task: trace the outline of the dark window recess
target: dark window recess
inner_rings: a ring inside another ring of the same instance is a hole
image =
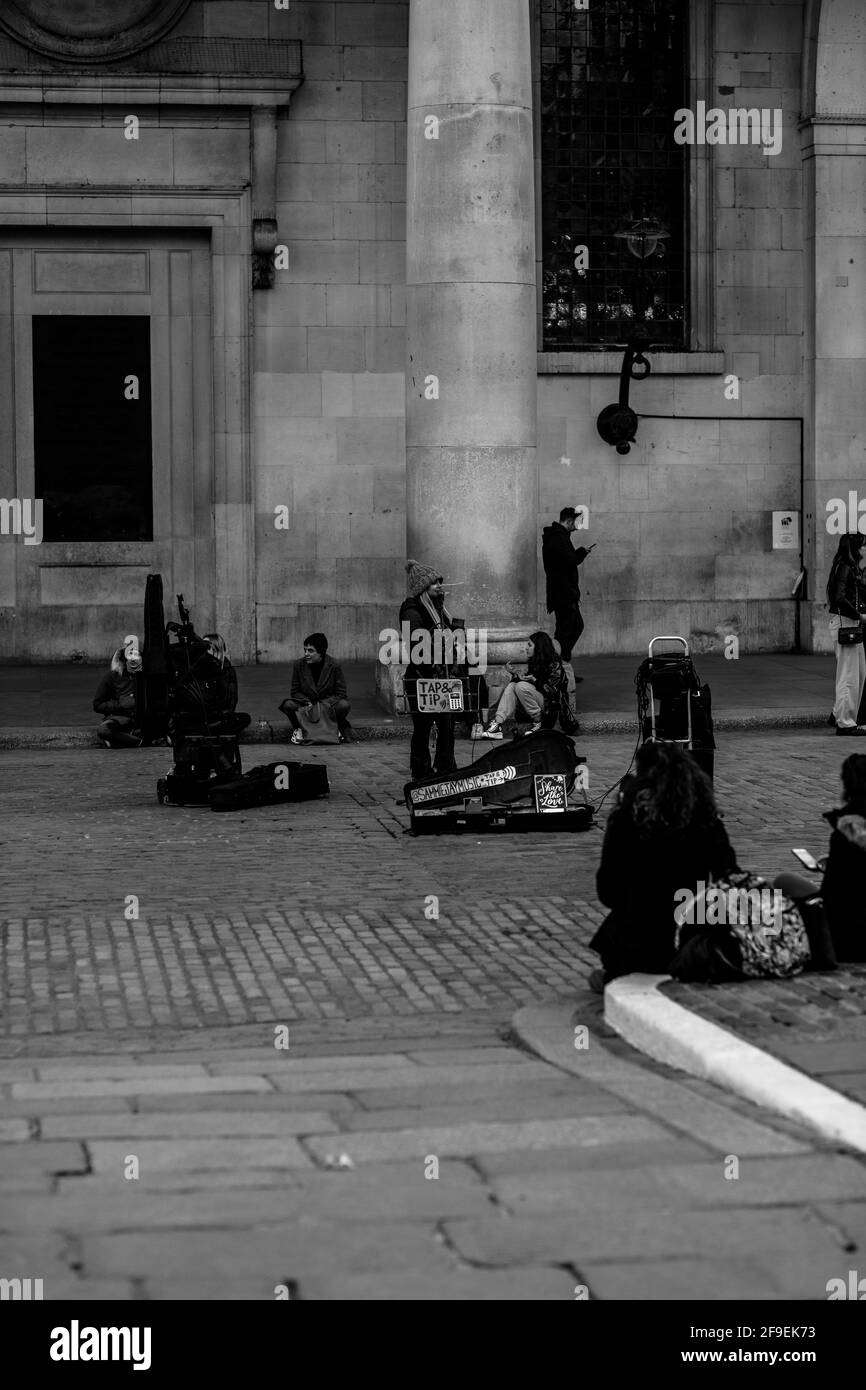
[[[145,541],[153,538],[150,363],[150,322],[147,316],[34,316],[33,321],[35,464],[36,495],[42,499],[45,541]],[[126,399],[128,377],[138,378],[138,399]]]
[[[686,191],[688,147],[674,144],[674,112],[687,104],[686,0],[592,0],[588,11],[575,11],[572,0],[540,0],[543,281],[543,347],[547,351],[591,348],[624,341],[635,318],[646,322],[651,342],[674,348],[685,347],[687,327],[687,274]],[[643,217],[657,219],[668,234],[656,254],[641,263],[615,235]],[[583,244],[589,249],[589,270],[575,269],[575,251]]]

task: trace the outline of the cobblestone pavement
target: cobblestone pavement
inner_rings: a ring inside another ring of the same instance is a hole
[[[325,801],[220,816],[199,808],[159,807],[153,790],[166,766],[166,750],[18,752],[3,755],[2,832],[5,885],[0,1029],[10,1040],[38,1034],[197,1028],[272,1020],[319,1020],[492,1010],[500,1017],[527,1000],[569,995],[598,961],[585,947],[603,912],[594,897],[594,877],[610,796],[597,828],[585,833],[412,838],[401,798],[407,745],[385,743],[302,751],[329,766],[333,795]],[[742,863],[768,875],[792,864],[790,845],[805,844],[820,853],[827,843],[820,812],[833,803],[844,748],[820,732],[728,735],[717,754],[717,792]],[[577,741],[589,759],[591,799],[597,802],[626,769],[634,747],[630,738],[609,736]],[[845,993],[843,980],[822,976],[821,989]],[[299,750],[275,748],[266,757],[292,756]],[[816,987],[799,981],[785,988],[791,993]],[[746,1001],[747,993],[729,991],[726,998]],[[457,746],[468,762],[470,744]]]
[[[866,1233],[865,1165],[721,1090],[642,1059],[603,1025],[601,1000],[584,987],[595,958],[585,944],[602,913],[592,888],[602,834],[410,838],[400,797],[407,746],[384,744],[321,750],[332,779],[331,801],[226,815],[157,805],[153,791],[166,751],[11,753],[2,758],[2,852],[6,883],[0,1063],[0,1273],[43,1278],[48,1300],[200,1299],[428,1300],[683,1299],[824,1300],[827,1281],[855,1267]],[[843,749],[818,733],[727,737],[718,757],[717,790],[742,862],[768,874],[788,865],[790,844],[825,847],[820,811],[833,802]],[[558,998],[588,1034],[568,1070],[527,1055],[509,1032],[515,1006]],[[577,744],[590,760],[590,794],[596,802],[629,764],[631,741],[611,736]],[[139,920],[124,919],[125,898],[138,896]],[[429,894],[439,896],[439,920],[424,917]]]

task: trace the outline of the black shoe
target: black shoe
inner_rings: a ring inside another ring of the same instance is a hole
[[[837,726],[836,731],[836,736],[866,736],[866,726],[858,725],[852,726]]]
[[[832,727],[836,727],[836,722],[834,714],[831,713],[828,718],[827,722],[828,726]]]

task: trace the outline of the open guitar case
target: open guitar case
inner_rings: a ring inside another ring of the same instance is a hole
[[[569,797],[574,790],[577,767],[587,760],[576,753],[572,740],[560,732],[546,729],[499,743],[469,765],[445,776],[437,774],[404,785],[404,795],[410,814],[410,830],[415,835],[505,830],[513,831],[577,831],[589,829],[593,822],[593,809],[582,789],[581,799],[554,813],[537,810],[534,778],[546,775],[562,775]]]

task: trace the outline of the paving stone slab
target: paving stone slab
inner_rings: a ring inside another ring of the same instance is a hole
[[[141,1282],[147,1301],[168,1302],[188,1301],[205,1302],[226,1302],[247,1301],[276,1302],[276,1285],[273,1279],[251,1275],[245,1280],[227,1277],[221,1281],[200,1278],[178,1279],[166,1279],[157,1274]]]
[[[485,1063],[511,1064],[516,1060],[526,1060],[526,1055],[511,1047],[491,1045],[484,1049],[483,1059],[479,1058],[477,1047],[454,1049],[433,1049],[429,1048],[419,1051],[412,1051],[407,1054],[410,1061],[419,1065],[431,1065],[435,1066],[446,1065],[452,1066],[477,1065],[481,1059]]]
[[[866,1167],[856,1160],[827,1155],[776,1159],[747,1159],[741,1162],[738,1179],[726,1179],[724,1160],[697,1164],[645,1165],[638,1171],[541,1173],[495,1179],[493,1186],[499,1200],[515,1212],[547,1212],[617,1206],[651,1206],[655,1208],[777,1206],[782,1203],[862,1196],[866,1201]]]
[[[300,1169],[287,1169],[245,1168],[237,1171],[228,1169],[200,1170],[182,1172],[152,1171],[137,1182],[138,1187],[150,1194],[166,1192],[214,1192],[230,1189],[252,1190],[263,1188],[283,1189],[294,1184]],[[56,1179],[56,1194],[65,1198],[75,1196],[85,1200],[102,1195],[111,1196],[127,1188],[128,1182],[120,1174],[104,1174]]]
[[[264,1077],[249,1076],[201,1077],[135,1077],[118,1080],[84,1080],[25,1083],[12,1083],[11,1099],[43,1102],[74,1097],[90,1100],[90,1098],[147,1095],[179,1095],[190,1096],[213,1093],[233,1093],[268,1092],[271,1088]]]
[[[85,1115],[61,1117],[48,1117],[42,1121],[41,1134],[44,1139],[78,1139],[82,1140],[152,1138],[188,1139],[211,1136],[272,1136],[336,1131],[338,1127],[331,1117],[323,1111],[241,1112],[211,1111],[185,1115],[181,1118],[177,1113],[115,1116]]]
[[[328,1057],[303,1057],[294,1055],[289,1051],[275,1054],[272,1050],[271,1056],[256,1063],[232,1060],[208,1063],[209,1073],[216,1076],[260,1074],[267,1075],[292,1072],[306,1075],[324,1072],[333,1073],[345,1071],[350,1074],[375,1070],[389,1071],[412,1065],[407,1056],[399,1053],[333,1055]]]
[[[672,1140],[656,1127],[641,1117],[631,1117],[634,1128],[627,1137],[613,1144],[545,1150],[516,1150],[503,1154],[485,1154],[475,1156],[475,1166],[489,1179],[532,1174],[540,1176],[563,1169],[570,1171],[636,1169],[648,1164],[675,1163],[692,1160],[706,1162],[709,1156],[706,1149],[697,1143]]]
[[[339,1136],[341,1149],[355,1162],[363,1163],[428,1154],[439,1156],[470,1156],[487,1152],[507,1152],[513,1149],[570,1147],[614,1142],[623,1125],[628,1128],[629,1116],[614,1115],[607,1117],[588,1117],[504,1123],[470,1123],[458,1126],[424,1127],[392,1131],[344,1133]],[[328,1138],[311,1137],[305,1140],[306,1147],[319,1158],[333,1151],[334,1141]]]
[[[86,1172],[89,1166],[83,1144],[70,1142],[45,1142],[32,1140],[26,1144],[12,1144],[0,1146],[0,1179],[13,1178],[19,1175]]]
[[[132,1151],[138,1159],[140,1173],[165,1170],[186,1171],[241,1167],[294,1168],[311,1166],[311,1161],[294,1138],[262,1138],[249,1139],[134,1140],[132,1150],[129,1143],[98,1141],[88,1144],[92,1169],[96,1173],[123,1173],[127,1155]]]
[[[515,1097],[510,1092],[506,1098],[498,1095],[459,1104],[376,1110],[359,1110],[344,1120],[345,1129],[366,1131],[416,1128],[422,1121],[425,1126],[452,1127],[479,1121],[494,1121],[548,1119],[573,1119],[578,1116],[623,1113],[626,1108],[620,1100],[607,1097],[577,1105],[571,1095],[537,1096],[525,1093]]]
[[[129,1280],[99,1280],[75,1277],[71,1271],[68,1276],[59,1278],[51,1277],[44,1283],[44,1301],[71,1302],[106,1302],[134,1300],[138,1297],[135,1285]]]
[[[74,1193],[42,1199],[23,1198],[0,1218],[6,1230],[19,1230],[33,1233],[56,1230],[72,1234],[91,1235],[103,1232],[148,1232],[164,1229],[183,1231],[193,1228],[260,1227],[272,1222],[284,1222],[300,1215],[305,1207],[298,1190],[288,1187],[277,1189],[188,1191],[184,1192],[150,1192],[143,1183],[124,1183],[126,1191],[116,1190],[87,1199]]]
[[[407,1066],[396,1069],[358,1069],[351,1072],[335,1071],[298,1072],[274,1074],[269,1078],[275,1088],[285,1091],[344,1089],[354,1091],[397,1087],[410,1088],[434,1086],[453,1083],[457,1078],[453,1067]],[[506,1069],[497,1064],[460,1067],[459,1080],[465,1085],[477,1084],[493,1088],[517,1080],[547,1079],[554,1073],[545,1063],[525,1062]]]
[[[532,1098],[565,1099],[573,1105],[575,1114],[594,1111],[596,1104],[605,1109],[626,1109],[628,1104],[603,1089],[551,1071],[548,1079],[537,1079],[525,1082],[513,1081],[491,1086],[491,1082],[465,1084],[456,1079],[451,1083],[438,1083],[433,1086],[407,1086],[382,1089],[363,1089],[354,1094],[358,1105],[365,1110],[416,1109],[437,1105],[458,1105],[494,1102],[506,1105]]]
[[[283,1226],[271,1222],[265,1227],[250,1227],[240,1239],[237,1232],[185,1232],[182,1241],[172,1232],[82,1237],[84,1267],[89,1277],[119,1276],[150,1277],[157,1270],[162,1278],[195,1281],[265,1279],[272,1285],[317,1276],[345,1275],[376,1270],[451,1271],[455,1264],[444,1245],[435,1239],[433,1224],[388,1222],[364,1223],[330,1223],[300,1219]]]
[[[239,1114],[250,1111],[262,1113],[283,1113],[316,1110],[333,1116],[352,1113],[359,1108],[359,1101],[352,1096],[335,1092],[301,1091],[294,1093],[272,1091],[246,1094],[231,1093],[231,1112]],[[227,1102],[225,1093],[219,1092],[202,1096],[142,1096],[135,1101],[137,1113],[143,1114],[187,1115],[225,1109]],[[87,1108],[91,1111],[94,1103],[88,1099]]]
[[[792,1208],[674,1212],[626,1208],[609,1210],[590,1209],[578,1215],[537,1216],[446,1222],[447,1237],[462,1258],[478,1264],[502,1265],[527,1262],[570,1263],[582,1268],[592,1259],[610,1260],[647,1259],[692,1255],[714,1260],[731,1257],[750,1261],[754,1255],[772,1252],[779,1258],[798,1255],[824,1261],[838,1257],[841,1248],[826,1224],[813,1214]]]
[[[28,1139],[30,1135],[30,1127],[28,1121],[23,1118],[0,1118],[0,1142],[16,1142]]]
[[[566,1301],[574,1299],[575,1278],[571,1275],[557,1269],[525,1267],[506,1271],[481,1271],[457,1269],[446,1274],[430,1271],[408,1271],[395,1275],[389,1272],[301,1279],[300,1297],[312,1301]]]
[[[866,1277],[866,1262],[862,1253],[866,1248],[866,1204],[862,1201],[845,1201],[825,1200],[817,1208],[820,1215],[835,1229],[840,1231],[846,1243],[856,1244],[860,1253],[860,1260],[864,1267],[860,1272]]]
[[[0,1111],[4,1118],[29,1118],[37,1120],[48,1114],[56,1116],[81,1113],[82,1105],[81,1099],[68,1097],[37,1101],[3,1100],[0,1104]],[[132,1114],[132,1098],[121,1097],[93,1097],[87,1099],[87,1109],[89,1114]]]
[[[761,1301],[778,1300],[778,1288],[760,1267],[741,1259],[672,1259],[602,1263],[592,1260],[582,1265],[579,1272],[581,1282],[589,1288],[591,1299],[622,1301]],[[681,1349],[705,1348],[703,1343],[690,1342]],[[721,1312],[716,1326],[725,1325],[725,1314]],[[722,1344],[714,1342],[705,1344],[716,1349]]]
[[[206,1077],[208,1073],[203,1064],[185,1064],[177,1067],[173,1063],[156,1065],[149,1063],[112,1063],[105,1060],[81,1063],[77,1059],[61,1065],[55,1062],[45,1064],[37,1063],[38,1081],[43,1082],[58,1080],[75,1084],[77,1080],[94,1081],[134,1078],[162,1078]]]

